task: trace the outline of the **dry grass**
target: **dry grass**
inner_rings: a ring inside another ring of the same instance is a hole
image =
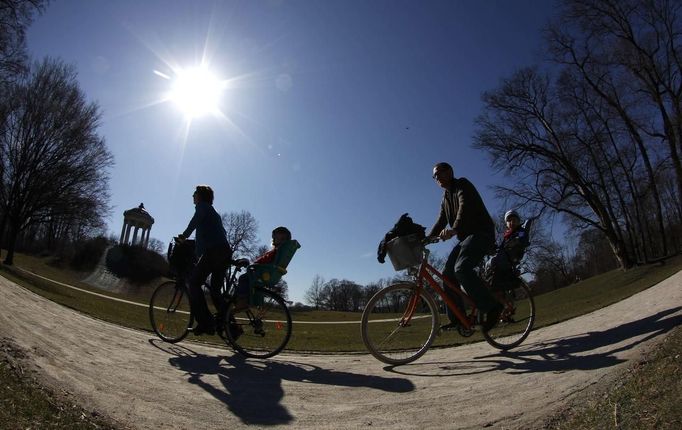
[[[600,387],[574,400],[571,405],[545,423],[542,428],[556,430],[578,430],[607,429],[622,430],[630,429],[645,430],[682,430],[682,355],[682,327],[678,326],[654,349],[645,354],[642,359],[633,365],[613,382],[604,387]]]
[[[48,388],[39,382],[34,371],[27,367],[24,353],[8,339],[0,339],[0,428],[5,429],[95,429],[116,429],[116,425],[94,411],[88,411],[79,405],[66,392],[57,392]]]

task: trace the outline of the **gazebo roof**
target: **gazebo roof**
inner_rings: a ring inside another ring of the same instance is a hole
[[[141,203],[138,207],[134,208],[124,211],[124,219],[134,221],[140,223],[147,224],[151,226],[154,222],[154,218],[145,210],[143,203]]]

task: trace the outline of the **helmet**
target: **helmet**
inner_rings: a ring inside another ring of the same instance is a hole
[[[514,210],[510,210],[505,213],[504,217],[505,223],[508,219],[508,218],[513,216],[520,220],[520,217],[518,213]]]

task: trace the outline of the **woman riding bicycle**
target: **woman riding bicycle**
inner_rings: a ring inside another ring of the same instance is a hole
[[[211,275],[210,289],[212,300],[220,316],[224,316],[227,312],[226,305],[221,295],[221,289],[224,281],[225,271],[231,261],[232,251],[226,237],[226,233],[220,216],[212,206],[214,195],[213,190],[207,185],[198,185],[193,195],[193,199],[195,206],[195,212],[185,231],[176,238],[181,241],[187,238],[196,230],[195,245],[195,253],[198,259],[189,278],[189,296],[192,310],[197,320],[197,326],[192,330],[195,335],[208,334],[214,334],[216,323],[208,308],[202,286],[209,274]]]

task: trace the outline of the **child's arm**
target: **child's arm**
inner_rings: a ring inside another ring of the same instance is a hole
[[[262,264],[267,264],[272,263],[275,259],[275,258],[277,250],[276,248],[271,250],[260,256],[254,260],[253,265]]]

